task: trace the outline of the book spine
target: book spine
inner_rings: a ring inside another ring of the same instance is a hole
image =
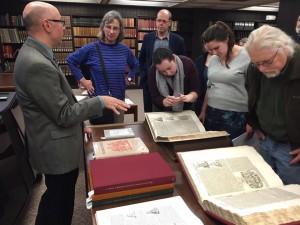
[[[168,189],[151,192],[138,194],[134,195],[125,196],[108,199],[100,200],[96,201],[92,201],[92,207],[97,207],[106,205],[111,204],[115,204],[128,201],[141,199],[156,196],[168,194],[172,194],[173,192],[173,188],[170,189]]]
[[[99,195],[94,195],[92,196],[92,200],[95,201],[101,200],[114,198],[119,197],[132,195],[146,193],[151,192],[168,189],[174,188],[175,184],[176,183],[169,183],[171,184],[166,184],[154,186],[142,188],[127,190],[125,191],[115,192]]]
[[[136,182],[132,182],[124,184],[115,185],[113,186],[109,186],[94,188],[94,191],[95,195],[99,195],[102,194],[115,192],[128,190],[140,188],[153,186],[171,183],[174,183],[176,180],[176,176],[174,175],[169,175],[171,176],[162,177],[149,180],[143,180]]]

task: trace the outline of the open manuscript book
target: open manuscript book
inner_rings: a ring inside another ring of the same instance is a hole
[[[171,142],[191,140],[208,138],[224,136],[229,135],[224,131],[205,131],[204,127],[196,115],[194,111],[187,110],[180,112],[158,112],[144,113],[154,140],[156,142]]]
[[[207,213],[216,217],[227,224],[237,224],[241,225],[248,224],[259,224],[263,225],[282,224],[299,224],[300,218],[300,185],[284,185],[278,176],[253,147],[244,146],[233,147],[177,153],[179,161],[187,178],[196,198],[202,207]]]

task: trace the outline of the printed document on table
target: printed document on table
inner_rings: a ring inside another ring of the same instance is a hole
[[[203,225],[202,221],[196,216],[192,212],[180,196],[173,197],[157,200],[135,204],[103,210],[96,211],[96,220],[98,225],[104,224],[107,225],[153,225],[151,224],[168,225],[174,224],[179,225]]]

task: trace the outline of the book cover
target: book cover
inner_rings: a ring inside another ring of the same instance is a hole
[[[96,195],[139,188],[152,186],[170,183],[175,182],[176,176],[175,174],[169,166],[160,155],[159,153],[151,153],[147,154],[134,155],[100,159],[90,160],[90,169],[94,193]]]
[[[133,128],[121,128],[119,129],[110,129],[104,130],[104,135],[103,139],[109,139],[126,138],[135,137],[135,135],[132,129]]]
[[[200,121],[194,111],[188,110],[180,112],[155,112],[145,113],[145,116],[152,135],[155,142],[174,142],[191,140],[208,138],[224,136],[228,136],[228,133],[224,131],[206,131],[203,125]]]
[[[171,189],[166,189],[148,192],[130,195],[123,196],[106,199],[100,200],[92,201],[92,207],[98,207],[110,204],[116,204],[122,202],[130,201],[135,200],[146,198],[163,195],[170,194],[174,193],[173,192],[173,188],[169,188]]]
[[[159,224],[161,225],[166,224],[189,225],[203,225],[202,221],[192,212],[184,201],[180,196],[175,196],[177,197],[173,197],[150,201],[118,207],[102,210],[96,211],[96,221],[98,225],[102,224],[111,225],[119,225],[121,220],[123,224],[139,224],[139,225],[147,223],[148,224]]]
[[[94,157],[97,159],[104,158],[121,156],[128,155],[144,154],[149,153],[149,150],[142,140],[138,137],[136,138],[119,139],[113,140],[108,140],[97,142],[93,142],[94,153]]]
[[[197,200],[204,210],[217,218],[221,218],[229,224],[285,224],[300,221],[300,185],[284,185],[278,176],[253,147],[247,146],[232,147],[177,153],[179,161],[183,169],[184,173]]]

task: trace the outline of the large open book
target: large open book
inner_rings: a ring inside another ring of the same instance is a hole
[[[222,219],[224,223],[241,225],[246,224],[259,224],[264,225],[279,224],[283,224],[300,221],[300,185],[284,185],[278,176],[253,147],[245,146],[233,147],[178,153],[178,159],[193,191],[196,198],[204,210],[210,214]]]
[[[151,224],[168,225],[172,224],[183,225],[203,225],[202,221],[194,215],[180,196],[174,197],[134,204],[126,206],[112,208],[104,210],[100,210],[96,212],[96,220],[98,225],[104,224],[107,225],[135,225],[147,225]]]
[[[191,140],[225,136],[229,135],[224,131],[205,131],[204,127],[196,115],[194,111],[188,110],[180,112],[158,112],[144,113],[154,140],[156,142],[173,142]]]

